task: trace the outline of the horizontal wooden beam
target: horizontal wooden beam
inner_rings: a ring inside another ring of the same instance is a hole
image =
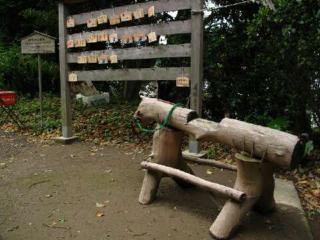
[[[73,53],[68,53],[68,63],[77,63],[78,57],[82,55],[95,55],[108,54],[106,55],[116,54],[119,60],[128,60],[147,59],[168,58],[191,57],[191,44],[182,44],[180,45],[171,45],[151,47],[131,48],[121,49],[105,50],[93,51],[89,51]]]
[[[107,16],[111,16],[115,14],[120,14],[126,11],[134,11],[138,9],[139,8],[143,8],[146,15],[148,10],[151,6],[155,6],[155,13],[160,13],[165,12],[182,10],[191,9],[191,1],[193,0],[160,0],[156,1],[151,1],[143,3],[122,6],[108,9],[104,9],[97,11],[90,12],[74,15],[72,16],[75,20],[75,24],[78,25],[85,24],[89,18],[96,18],[102,15],[106,14]]]
[[[77,76],[77,81],[149,81],[168,80],[168,81],[172,80],[176,80],[177,77],[181,76],[190,77],[190,67],[186,68],[150,68],[134,69],[136,68],[130,69],[113,69],[103,70],[81,71],[73,71]]]
[[[239,202],[243,202],[246,198],[246,194],[245,193],[229,187],[202,179],[193,175],[177,169],[154,163],[148,162],[142,162],[141,164],[142,168],[154,171],[160,172],[167,175],[171,177],[175,177],[183,180],[184,181],[192,184],[206,190],[220,195],[224,197],[228,197],[234,200]]]
[[[211,159],[204,159],[190,156],[186,154],[183,154],[183,158],[188,162],[195,163],[201,165],[206,165],[216,167],[222,169],[230,170],[231,171],[237,171],[237,167],[234,165],[229,164],[218,161]]]
[[[136,33],[142,33],[146,35],[151,32],[156,32],[157,35],[167,35],[184,34],[191,33],[191,20],[188,20],[184,21],[176,21],[164,23],[154,24],[135,26],[128,27],[124,27],[113,29],[111,29],[103,30],[108,32],[109,33],[117,33],[119,38],[123,35],[132,35]],[[68,39],[78,39],[81,37],[86,39],[87,35],[94,34],[98,34],[102,31],[91,31],[87,32],[84,32],[68,35]]]

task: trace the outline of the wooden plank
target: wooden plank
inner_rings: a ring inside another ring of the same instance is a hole
[[[67,62],[67,56],[66,37],[67,33],[65,25],[65,19],[67,15],[67,10],[63,2],[59,2],[58,9],[59,15],[58,20],[59,18],[59,51],[60,67],[61,101],[62,127],[62,132],[63,138],[68,139],[73,137],[72,126],[71,100],[70,93],[70,87],[68,81],[68,74],[69,70]]]
[[[203,69],[203,31],[204,27],[203,20],[203,14],[204,0],[192,0],[192,15],[191,19],[192,23],[192,32],[191,43],[192,47],[191,70],[192,68],[191,76],[192,82],[191,80],[190,99],[190,103],[191,109],[196,110],[199,116],[203,115],[202,114],[202,107]],[[194,138],[190,137],[189,144],[189,153],[200,153],[200,144]]]
[[[182,44],[180,45],[172,45],[152,47],[133,48],[121,49],[105,50],[93,51],[89,51],[73,53],[68,53],[68,63],[77,63],[78,56],[85,55],[99,55],[104,53],[108,55],[115,54],[118,56],[118,60],[126,60],[149,59],[166,58],[191,57],[191,44]]]
[[[115,14],[119,14],[126,11],[133,11],[139,8],[143,8],[146,15],[149,7],[154,6],[155,6],[155,12],[158,13],[182,10],[191,9],[191,1],[194,1],[192,0],[159,0],[157,1],[151,1],[143,3],[128,5],[124,5],[124,6],[107,9],[79,14],[72,16],[75,20],[75,24],[78,25],[85,24],[89,18],[96,18],[100,16],[105,14],[109,16],[111,16]]]
[[[192,30],[193,28],[192,34],[192,38],[191,42],[192,48],[192,59],[191,63],[192,71],[191,77],[193,81],[191,85],[191,108],[197,111],[200,117],[202,110],[202,92],[203,70],[203,27],[204,29],[203,20],[203,0],[194,0],[192,3]]]
[[[132,35],[138,32],[146,35],[151,32],[156,32],[157,35],[167,35],[184,34],[191,33],[191,20],[187,20],[185,21],[175,21],[166,23],[152,24],[136,26],[118,28],[114,29],[109,29],[105,30],[109,33],[114,33],[115,31],[118,35],[118,37],[120,37],[125,34],[130,35]],[[73,40],[77,39],[81,37],[86,38],[88,35],[93,34],[98,34],[102,31],[90,31],[88,32],[84,32],[68,35],[68,39],[73,39]]]
[[[55,40],[54,38],[36,31],[34,33],[22,39],[21,44],[21,50],[22,54],[44,54],[55,53]]]
[[[174,80],[183,73],[184,76],[189,77],[190,75],[190,68],[144,68],[140,69],[113,69],[103,70],[81,71],[73,71],[78,77],[78,81],[151,81],[166,80],[171,81],[169,80]]]

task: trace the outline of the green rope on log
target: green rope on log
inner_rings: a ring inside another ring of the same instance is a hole
[[[160,130],[166,127],[170,121],[173,114],[177,107],[181,106],[181,104],[174,104],[173,106],[166,117],[165,118],[162,123],[159,124],[160,126],[154,129],[148,129],[143,127],[140,120],[137,118],[135,118],[135,123],[140,130],[147,133],[155,133],[155,132]]]

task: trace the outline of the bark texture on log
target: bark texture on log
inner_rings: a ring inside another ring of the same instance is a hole
[[[172,127],[194,136],[198,140],[210,140],[231,146],[240,151],[244,151],[251,154],[251,157],[259,158],[263,158],[282,168],[291,168],[295,167],[302,157],[303,153],[303,145],[297,136],[287,133],[265,127],[259,126],[236,120],[225,118],[219,123],[217,123],[199,118],[194,118],[197,116],[189,109],[178,108],[173,114],[169,124]],[[169,112],[173,105],[156,99],[144,98],[143,99],[135,115],[143,121],[152,121],[161,122]]]
[[[197,186],[203,189],[217,194],[223,197],[228,197],[238,202],[242,202],[246,199],[246,194],[244,192],[228,187],[215,183],[210,182],[177,169],[172,168],[158,164],[147,162],[142,162],[141,165],[143,168],[154,171],[184,180],[185,181]]]

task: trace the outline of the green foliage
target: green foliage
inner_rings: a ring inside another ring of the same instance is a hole
[[[14,90],[25,93],[34,94],[37,92],[38,86],[38,64],[36,56],[27,55],[23,55],[19,52],[21,52],[20,47],[16,45],[8,46],[5,47],[4,45],[0,43],[0,88],[10,90]],[[42,61],[42,66],[43,82],[44,90],[52,92],[53,91],[57,91],[57,85],[59,70],[57,64],[49,61]]]
[[[239,119],[245,119],[248,115],[255,122],[281,129],[290,129],[297,133],[309,132],[311,124],[310,113],[314,114],[314,119],[319,119],[319,108],[320,98],[319,75],[320,63],[319,58],[320,40],[320,1],[310,0],[293,1],[283,0],[275,1],[277,11],[272,11],[266,7],[255,5],[246,5],[235,8],[225,9],[212,13],[207,20],[208,28],[206,32],[206,39],[205,75],[208,85],[208,90],[206,96],[206,112],[212,119],[220,119],[226,114]],[[228,4],[234,1],[223,1],[223,4]]]
[[[0,14],[1,18],[0,25],[1,32],[0,33],[0,39],[7,44],[20,41],[21,38],[31,33],[35,30],[41,31],[46,33],[50,35],[57,36],[58,29],[57,26],[57,1],[45,0],[38,1],[34,0],[0,0]]]
[[[314,150],[314,146],[313,141],[309,141],[305,144],[304,157],[306,157],[310,156],[313,150]]]
[[[217,156],[217,151],[216,147],[210,147],[207,152],[207,158],[210,159],[215,159]]]
[[[288,119],[287,119],[283,117],[278,117],[274,119],[268,124],[266,125],[269,127],[275,129],[284,131],[288,130],[289,123]]]
[[[39,114],[40,104],[38,99],[27,97],[18,97],[18,104],[13,107],[13,110],[18,114],[21,121],[26,128],[31,129],[36,133],[40,133],[40,118]],[[60,113],[60,100],[52,95],[47,94],[44,96],[43,107],[44,125],[43,132],[49,132],[55,130],[61,126]],[[0,125],[8,123],[9,119],[5,118],[5,115],[0,115]]]

